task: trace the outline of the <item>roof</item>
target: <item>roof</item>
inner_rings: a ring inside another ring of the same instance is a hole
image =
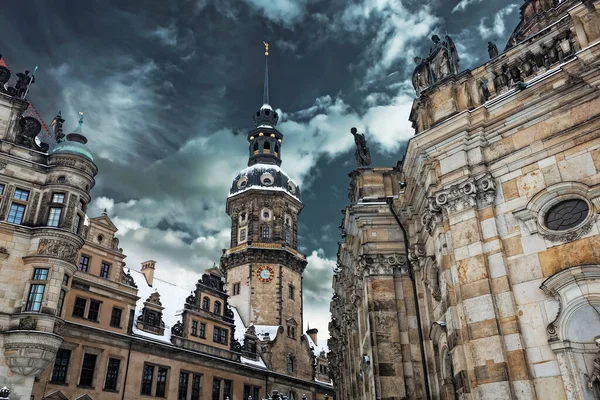
[[[310,335],[306,335],[309,345],[313,350],[316,356],[320,356],[319,355],[322,351],[326,354],[329,352],[328,348],[326,344],[326,341],[322,341],[321,340],[322,344],[318,345],[313,341],[311,336]]]
[[[244,169],[235,177],[231,187],[229,197],[233,196],[251,189],[278,191],[286,192],[291,196],[300,201],[300,189],[296,183],[278,166],[274,164],[266,164],[258,163]]]

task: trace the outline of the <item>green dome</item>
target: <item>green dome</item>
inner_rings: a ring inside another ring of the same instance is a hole
[[[91,152],[88,147],[84,144],[78,142],[72,141],[66,141],[61,142],[52,149],[52,154],[72,154],[82,156],[93,162],[93,156]]]

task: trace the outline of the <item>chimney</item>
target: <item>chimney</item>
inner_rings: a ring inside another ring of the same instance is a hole
[[[315,345],[317,345],[317,339],[318,329],[314,328],[309,328],[306,332],[311,338]]]
[[[153,286],[153,279],[155,268],[155,264],[157,263],[153,260],[148,260],[150,261],[143,262],[142,265],[141,271],[144,275],[147,282],[149,286]]]

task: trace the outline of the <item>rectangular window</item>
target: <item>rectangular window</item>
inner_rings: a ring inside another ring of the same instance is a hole
[[[224,381],[223,400],[230,399],[232,398],[232,381],[228,380],[226,380]]]
[[[5,186],[4,184],[0,184],[0,195],[4,195]]]
[[[20,189],[16,189],[15,192],[14,197],[13,197],[15,200],[28,201],[29,194],[30,192],[26,190]]]
[[[59,348],[55,360],[50,382],[53,383],[65,384],[66,380],[71,352],[70,350]]]
[[[242,228],[241,230],[240,228],[240,242],[242,242],[246,241],[246,235],[247,237],[246,233],[246,231],[247,233],[246,228]]]
[[[158,397],[165,397],[166,391],[166,385],[168,368],[160,367],[159,366],[157,376],[156,391],[155,396]]]
[[[79,261],[78,270],[85,272],[88,272],[89,265],[90,259],[88,256],[82,255],[81,256]]]
[[[213,379],[212,396],[212,400],[220,400],[220,394],[221,384],[221,380],[216,378]]]
[[[57,308],[57,316],[61,318],[62,314],[64,304],[64,300],[66,293],[67,292],[63,289],[61,289],[59,296]]]
[[[32,284],[30,289],[26,306],[26,311],[40,311],[43,297],[45,289],[45,284]]]
[[[152,385],[154,370],[154,366],[148,365],[144,365],[142,381],[141,392],[142,395],[146,395],[151,396]]]
[[[93,300],[91,300],[88,312],[88,316],[87,319],[91,321],[98,321],[100,305],[101,303],[97,301]]]
[[[198,375],[194,374],[192,379],[191,398],[190,400],[199,400],[200,398],[201,386],[201,375]]]
[[[228,330],[226,329],[221,329],[220,332],[220,343],[226,345],[228,342]]]
[[[34,271],[33,277],[32,279],[34,280],[43,281],[47,280],[48,275],[49,271],[48,269],[40,268],[35,268]]]
[[[107,263],[103,262],[102,262],[101,266],[100,277],[107,279],[109,278],[109,273],[111,265]]]
[[[63,277],[63,280],[62,285],[68,286],[69,280],[69,276],[65,274]]]
[[[117,391],[118,376],[120,364],[120,359],[109,358],[105,382],[104,389]]]
[[[219,343],[220,333],[220,328],[216,327],[214,327],[213,332],[213,342],[218,343]]]
[[[197,336],[198,334],[198,322],[196,321],[192,321],[191,334],[193,336]]]
[[[73,232],[78,233],[79,233],[81,222],[81,216],[78,214],[76,214],[75,217],[72,229],[73,229]]]
[[[244,385],[244,394],[243,399],[245,400],[252,396],[252,399],[260,399],[259,394],[260,388],[258,387],[248,385]]]
[[[18,204],[12,203],[10,209],[9,214],[7,220],[7,222],[16,224],[20,224],[22,223],[23,217],[25,210],[25,206],[20,204]]]
[[[114,307],[113,307],[112,311],[111,316],[110,326],[116,328],[121,328],[122,309]]]
[[[204,323],[200,323],[200,327],[199,336],[201,338],[206,338],[206,324]]]
[[[285,233],[285,243],[289,245],[290,243],[291,245],[291,235],[289,230],[286,230]]]
[[[62,211],[62,207],[51,207],[49,213],[47,224],[47,226],[54,227],[58,227]]]
[[[81,371],[79,383],[80,386],[85,386],[92,387],[96,362],[97,360],[97,355],[93,354],[85,353],[84,356]]]
[[[76,297],[74,306],[73,313],[72,315],[75,317],[84,318],[85,311],[87,300],[82,298]]]
[[[54,193],[52,197],[52,203],[60,203],[60,204],[64,203],[65,194],[63,193]]]
[[[228,330],[226,329],[221,328],[217,327],[214,327],[213,334],[213,342],[223,344],[227,345],[228,341]]]
[[[268,226],[263,226],[261,230],[261,238],[264,239],[269,239],[270,235],[270,230]]]
[[[178,395],[178,400],[187,400],[188,385],[189,377],[189,373],[185,372],[180,372],[179,382]]]
[[[290,285],[288,287],[288,293],[289,299],[294,299],[294,286]]]
[[[233,295],[239,295],[240,291],[240,283],[237,283],[233,284]]]

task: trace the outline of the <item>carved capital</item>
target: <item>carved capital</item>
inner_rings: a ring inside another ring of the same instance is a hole
[[[488,206],[494,202],[496,194],[496,187],[494,179],[490,174],[487,174],[476,180],[470,177],[462,183],[450,186],[450,188],[438,191],[434,194],[435,206],[444,210],[446,214],[451,214],[460,212],[475,207],[483,208]]]
[[[364,274],[368,276],[379,276],[408,275],[408,266],[404,255],[400,254],[378,254],[374,255],[362,255],[359,260],[359,264],[362,268]]]

